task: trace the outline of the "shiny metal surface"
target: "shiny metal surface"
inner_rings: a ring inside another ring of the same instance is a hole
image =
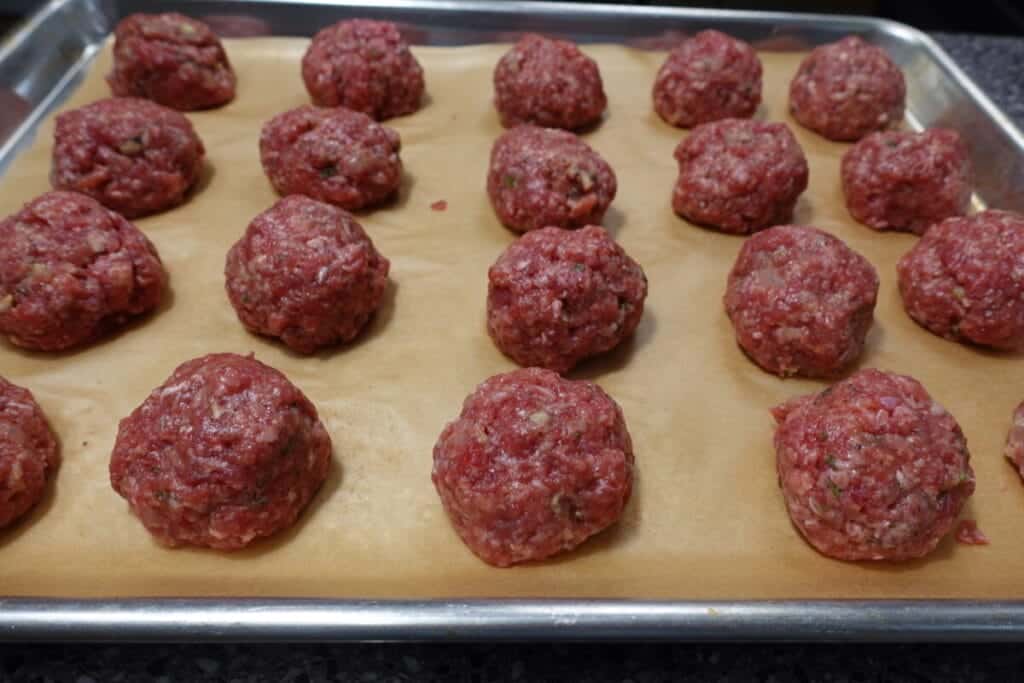
[[[471,601],[463,602],[264,600],[207,600],[78,601],[0,600],[0,640],[235,642],[422,641],[628,640],[795,641],[1012,641],[1021,639],[1024,622],[1024,604],[1013,603],[899,601],[715,602],[544,601]]]
[[[277,35],[308,35],[329,22],[358,14],[390,19],[413,26],[416,43],[451,45],[507,40],[516,32],[538,30],[586,42],[644,43],[670,32],[690,32],[711,27],[730,32],[765,49],[804,49],[854,32],[885,48],[907,73],[909,118],[916,127],[943,125],[957,128],[968,142],[976,162],[979,202],[1024,212],[1024,137],[931,39],[909,26],[867,18],[670,8],[436,0],[357,0],[341,6],[324,0],[51,0],[21,30],[0,44],[0,162],[0,174],[33,135],[40,120],[63,102],[79,80],[117,19],[133,11],[179,10],[194,15],[248,15],[268,21]],[[1024,640],[1024,602],[902,601],[645,602],[588,600],[394,601],[251,599],[116,600],[0,599],[0,640],[182,641],[507,640],[867,640],[878,641],[941,640]]]

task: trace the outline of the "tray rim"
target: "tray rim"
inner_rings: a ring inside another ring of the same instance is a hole
[[[440,642],[556,640],[827,641],[880,642],[943,641],[947,642],[1024,641],[1024,600],[668,600],[542,599],[400,600],[257,598],[7,598],[0,596],[0,642],[52,641],[105,642],[252,642],[433,641]],[[555,2],[472,0],[351,0],[344,5],[377,11],[416,10],[456,14],[487,12],[512,15],[528,12],[537,17],[575,15],[774,22],[791,26],[845,25],[854,30],[881,32],[923,50],[1009,138],[1024,157],[1024,134],[928,34],[900,22],[866,16]],[[0,145],[0,174],[43,119],[63,99],[98,51],[98,45],[84,51],[20,125]],[[85,0],[49,0],[0,44],[0,63],[28,42],[51,15]],[[292,4],[326,8],[339,6],[331,0],[288,0]],[[278,0],[219,0],[221,4],[276,5]],[[178,0],[183,5],[202,4],[205,0]]]
[[[330,642],[623,641],[900,642],[1020,642],[1024,625],[1024,601],[910,600],[655,601],[538,599],[438,600],[347,600],[235,598],[78,600],[17,598],[0,600],[0,642],[58,641],[69,642]]]

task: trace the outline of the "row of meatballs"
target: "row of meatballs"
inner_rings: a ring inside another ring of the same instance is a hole
[[[0,332],[24,349],[55,350],[78,346],[159,306],[168,277],[153,244],[127,219],[79,193],[53,191],[39,197],[0,223]],[[370,320],[386,292],[390,264],[353,216],[341,208],[300,195],[289,195],[255,218],[228,253],[225,268],[227,294],[243,325],[254,333],[276,338],[304,354],[354,339]],[[728,278],[724,302],[741,348],[761,367],[780,376],[834,377],[859,360],[872,320],[880,280],[872,264],[835,236],[808,226],[785,225],[758,232],[744,243]],[[506,248],[488,271],[487,329],[499,348],[519,364],[566,372],[583,360],[611,350],[633,335],[642,317],[648,284],[642,267],[600,226],[587,226],[574,231],[549,226],[526,233]],[[1024,347],[1024,216],[990,209],[970,216],[949,218],[931,227],[897,265],[899,288],[908,314],[925,328],[944,338],[1009,350]]]
[[[222,106],[235,98],[236,78],[220,40],[207,24],[177,13],[130,15],[115,28],[114,67],[107,79],[114,95],[145,98],[184,112]],[[422,104],[425,87],[423,71],[395,23],[354,18],[324,28],[315,35],[302,60],[301,75],[312,101],[319,106],[347,108],[381,120],[416,112]],[[833,140],[852,141],[902,121],[906,88],[902,72],[882,50],[852,36],[813,51],[803,62],[790,87],[790,109],[801,124]],[[608,105],[598,64],[570,42],[527,33],[500,59],[494,71],[495,105],[505,127],[529,122],[539,126],[576,130],[596,124]],[[667,123],[686,128],[725,118],[753,117],[761,101],[762,65],[751,45],[717,31],[706,29],[673,48],[657,74],[652,93],[654,109]]]
[[[332,442],[311,401],[281,373],[247,356],[219,353],[184,362],[120,424],[109,464],[111,485],[160,543],[236,550],[291,526],[325,481],[332,464]],[[472,552],[491,565],[504,566],[543,559],[569,550],[618,521],[631,496],[636,462],[624,415],[619,405],[594,382],[569,380],[542,368],[526,368],[490,377],[465,399],[460,415],[443,429],[434,448],[432,480],[454,529]],[[927,555],[951,529],[976,485],[966,441],[955,419],[914,378],[867,368],[817,394],[796,398],[773,409],[777,425],[774,437],[779,483],[792,521],[809,543],[824,555],[846,560],[905,560]],[[23,515],[41,498],[59,463],[57,442],[31,393],[0,378],[0,529]],[[1024,406],[1008,434],[1006,454],[1021,468],[1024,446]],[[956,537],[966,543],[987,543],[975,524],[964,521]]]

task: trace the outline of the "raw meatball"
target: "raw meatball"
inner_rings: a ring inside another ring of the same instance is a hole
[[[131,218],[162,211],[181,204],[189,191],[198,182],[206,150],[188,119],[180,113],[146,100],[134,98],[109,98],[60,114],[56,120],[51,183],[55,189],[76,191],[90,196],[109,208]]]
[[[548,226],[575,228],[590,224],[599,224],[616,194],[617,184],[614,172],[605,160],[586,143],[571,133],[554,129],[545,129],[527,125],[514,128],[500,136],[492,148],[487,185],[491,202],[501,222],[510,229],[523,232]]]
[[[724,300],[726,311],[734,327],[738,344],[753,361],[766,370],[780,376],[829,377],[841,373],[860,357],[871,324],[880,280],[873,266],[838,238],[812,227],[788,225],[774,227],[755,235],[745,242],[730,273]]]
[[[495,103],[503,126],[510,127],[523,123],[532,123],[540,126],[575,130],[597,122],[605,110],[607,101],[597,63],[582,53],[574,43],[551,39],[535,34],[526,34],[499,60],[494,73]]]
[[[749,118],[755,113],[761,100],[762,76],[762,65],[754,50],[749,44],[714,30],[705,30],[674,48],[658,72],[653,89],[654,108],[661,118],[672,125],[686,128],[727,118]]]
[[[299,353],[311,353],[322,347],[351,340],[362,330],[379,305],[387,286],[389,261],[379,254],[359,223],[346,210],[299,195],[294,195],[281,200],[253,220],[244,235],[229,251],[225,269],[227,293],[242,323],[252,332],[278,338]]]
[[[32,508],[43,496],[48,480],[58,467],[58,452],[57,443],[42,411],[29,391],[13,384],[0,377],[0,530],[9,525]]]
[[[221,352],[194,359],[179,366],[165,383],[153,391],[142,404],[120,423],[110,463],[111,485],[155,538],[169,547],[187,544],[231,551],[291,526],[326,479],[331,457],[331,441],[310,400],[280,372],[248,357]]]
[[[727,119],[699,126],[676,147],[675,157],[679,165],[679,175],[673,194],[673,209],[683,218],[698,224],[714,227],[726,233],[746,234],[790,220],[797,200],[808,184],[808,165],[802,150],[788,127],[780,123],[765,123],[740,119]]]
[[[1022,478],[1024,478],[1024,401],[1017,408],[1013,415],[1011,427],[1008,433],[1006,445],[1004,453],[1007,459],[1009,459],[1019,471]]]
[[[487,325],[490,335],[500,350],[522,366],[538,366],[565,373],[583,359],[611,350],[633,334],[641,320],[647,291],[647,280],[641,267],[599,226],[588,226],[576,231],[550,227],[528,233],[509,246],[490,269],[487,308]]]
[[[236,78],[219,38],[205,23],[177,13],[133,14],[122,20],[115,29],[114,68],[106,78],[115,96],[145,98],[174,109],[188,111],[218,107],[232,100],[235,95]]]
[[[931,129],[921,133],[892,131],[873,133],[859,141],[844,154],[841,165],[841,179],[848,209],[856,220],[878,230],[894,229],[923,234],[929,226],[946,218],[965,214],[970,203],[972,174],[966,146],[956,131],[949,129]]]
[[[400,139],[396,131],[375,122],[366,115],[343,108],[328,109],[305,105],[278,115],[263,126],[260,142],[260,152],[263,168],[275,189],[281,195],[302,194],[352,210],[378,204],[389,198],[398,190],[402,175],[402,164],[399,157]]]
[[[328,107],[342,106],[365,114],[377,120],[381,120],[415,112],[419,109],[424,91],[423,70],[401,35],[397,26],[391,22],[355,19],[340,22],[318,31],[302,60],[302,74],[307,90],[315,104]]]
[[[569,381],[546,369],[528,368],[494,376],[482,383],[465,401],[460,416],[446,426],[434,448],[433,481],[454,529],[470,550],[487,563],[503,567],[524,561],[539,560],[572,549],[619,520],[632,492],[634,460],[631,440],[620,407],[596,384],[585,381]]]
[[[140,231],[123,217],[81,194],[66,192],[48,192],[33,200],[19,212],[0,221],[0,325],[0,334],[6,335],[12,343],[25,348],[49,351],[65,349],[81,345],[124,324],[128,319],[154,309],[161,301],[166,283],[166,275],[155,248]]]
[[[774,436],[779,482],[792,522],[811,545],[825,555],[844,560],[905,560],[926,556],[952,528],[965,503],[976,487],[965,439],[955,419],[913,378],[867,368],[817,394],[796,398],[772,410],[778,425]]]
[[[905,105],[906,88],[903,73],[882,49],[867,43],[858,36],[849,36],[839,41],[817,47],[802,61],[790,86],[789,106],[793,117],[805,127],[833,140],[855,141],[872,132],[895,126],[902,121]]]
[[[1010,212],[990,210],[968,217],[954,217],[932,226],[921,239],[898,263],[899,288],[906,311],[916,321],[931,332],[948,339],[1008,350],[1024,349],[1024,216]]]

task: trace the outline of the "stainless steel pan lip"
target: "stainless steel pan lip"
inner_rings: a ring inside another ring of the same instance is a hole
[[[15,641],[150,642],[262,642],[423,641],[440,642],[545,640],[550,641],[815,641],[886,642],[937,641],[1020,641],[1024,635],[1024,602],[979,601],[674,601],[568,600],[370,601],[366,600],[210,599],[78,600],[30,599],[0,600],[0,640]]]
[[[0,641],[174,641],[178,642],[371,641],[681,640],[838,641],[1024,641],[1024,601],[901,600],[647,601],[590,599],[394,600],[335,600],[275,598],[125,599],[0,598]],[[565,31],[588,21],[614,22],[618,30],[632,22],[678,22],[682,24],[771,26],[771,31],[802,30],[862,33],[897,44],[934,63],[954,87],[959,88],[1009,145],[1015,158],[1024,165],[1024,135],[930,37],[911,27],[894,22],[865,17],[680,8],[474,0],[357,0],[341,6],[331,0],[181,0],[152,3],[189,10],[204,7],[222,11],[242,9],[258,12],[287,7],[351,14],[361,10],[379,16],[413,16],[429,24],[450,25],[480,17],[527,18],[530,26],[552,22]],[[75,22],[62,19],[87,16],[99,22],[80,30],[79,48],[67,55],[67,63],[34,101],[32,111],[0,145],[0,174],[32,136],[41,119],[65,99],[92,61],[116,15],[94,16],[96,7],[113,13],[110,0],[51,0],[0,45],[0,78],[13,59],[35,48],[56,29],[70,30]],[[589,34],[598,39],[615,38],[605,31]]]

